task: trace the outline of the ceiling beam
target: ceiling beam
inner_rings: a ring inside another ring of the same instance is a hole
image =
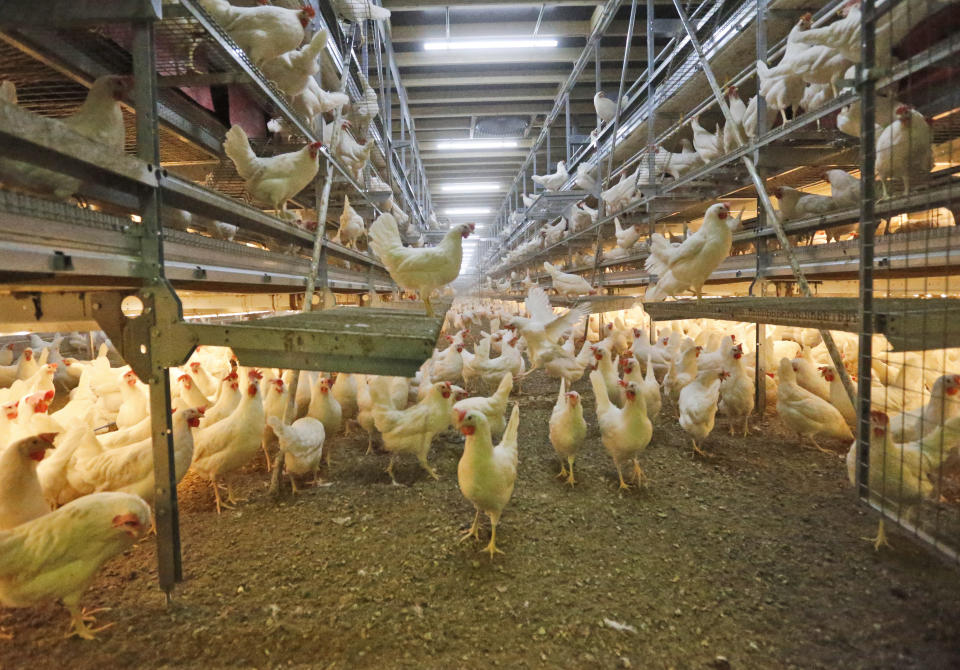
[[[460,38],[489,37],[526,37],[531,35],[536,21],[524,22],[520,21],[502,22],[456,22],[456,17],[452,17],[450,28],[450,37],[454,39]],[[391,29],[391,39],[394,44],[429,40],[446,39],[446,25],[442,22],[428,24],[394,25]],[[572,21],[554,20],[544,20],[541,25],[537,35],[545,37],[586,37],[590,34],[591,25],[589,20]],[[628,21],[617,21],[612,23],[604,35],[609,36],[625,36]]]
[[[468,87],[445,88],[431,91],[421,90],[409,92],[409,102],[414,105],[421,104],[484,100],[509,101],[532,100],[555,100],[559,88],[554,85],[528,85],[521,87],[498,87],[500,82],[491,79],[482,88]],[[577,100],[593,100],[596,88],[592,85],[575,85],[570,99]],[[394,106],[399,107],[399,101],[395,96]]]
[[[516,115],[545,114],[549,112],[551,105],[535,102],[531,103],[503,104],[498,102],[450,105],[420,105],[412,104],[410,108],[411,114],[419,126],[419,119],[434,118],[449,118],[459,116]],[[572,114],[595,114],[592,102],[588,103],[574,103],[570,105]]]
[[[568,47],[564,48],[532,48],[501,50],[493,49],[447,51],[430,51],[420,50],[395,53],[395,58],[399,67],[434,67],[441,68],[468,65],[493,64],[529,64],[534,65],[544,63],[575,63],[582,52],[581,48]],[[622,47],[603,47],[599,49],[601,61],[609,61],[622,62],[624,51]],[[645,62],[645,52],[641,49],[634,47],[631,51],[631,62]],[[401,72],[401,79],[405,80],[405,75]]]

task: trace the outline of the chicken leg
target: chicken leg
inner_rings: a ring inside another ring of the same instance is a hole
[[[619,489],[624,490],[629,490],[631,487],[627,484],[623,478],[621,465],[618,462],[616,465],[618,471],[619,483]]]
[[[426,310],[426,316],[430,317],[434,317],[434,312],[432,306],[429,295],[424,295],[423,300]]]
[[[701,450],[697,444],[695,440],[692,440],[693,447],[695,454],[699,454],[701,456],[705,458],[710,458],[713,456],[711,453]]]
[[[647,485],[647,478],[645,474],[635,458],[633,461],[634,473],[638,488],[645,488]]]
[[[884,546],[891,549],[893,548],[889,542],[885,530],[884,519],[881,515],[878,525],[878,531],[876,537],[872,538],[861,538],[864,540],[869,541],[874,543],[875,551],[879,551],[880,547]]]
[[[469,530],[463,532],[461,537],[458,542],[462,542],[468,538],[472,537],[475,539],[479,540],[479,520],[480,512],[479,508],[476,508],[475,516],[472,524]]]
[[[490,514],[491,526],[491,539],[487,546],[481,551],[485,552],[489,552],[492,561],[495,553],[503,554],[503,551],[496,547],[495,541],[497,524],[499,519],[498,515]]]
[[[569,476],[566,481],[570,486],[574,486],[576,482],[574,476],[574,463],[575,457],[573,456],[568,457],[569,469]]]

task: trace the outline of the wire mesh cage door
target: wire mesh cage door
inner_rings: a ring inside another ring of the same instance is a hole
[[[837,122],[845,132],[856,129],[861,138],[860,300],[862,314],[858,362],[858,442],[847,458],[849,477],[857,483],[859,497],[881,513],[876,548],[888,543],[883,521],[892,521],[957,562],[960,548],[960,382],[960,281],[954,246],[960,208],[960,88],[960,76],[953,61],[960,45],[960,13],[955,5],[932,0],[915,0],[881,3],[865,0],[859,8],[854,4],[845,12],[861,11],[859,41],[851,56],[859,56],[859,110],[844,107]]]

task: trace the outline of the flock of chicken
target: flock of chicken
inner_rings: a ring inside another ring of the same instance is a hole
[[[810,14],[802,16],[789,34],[785,51],[776,66],[769,67],[762,61],[757,62],[758,93],[744,103],[736,85],[726,87],[726,99],[731,121],[710,131],[702,126],[698,115],[689,121],[693,139],[681,138],[681,151],[673,153],[660,146],[655,147],[654,172],[650,175],[649,156],[640,155],[635,171],[620,169],[621,180],[601,191],[592,165],[581,163],[572,179],[564,162],[558,162],[555,174],[533,176],[532,180],[548,191],[558,191],[573,186],[599,194],[608,215],[623,210],[643,196],[642,186],[666,175],[676,180],[695,169],[723,158],[769,130],[757,127],[758,95],[763,97],[769,110],[779,111],[783,124],[788,122],[787,112],[814,111],[848,89],[839,89],[840,80],[853,80],[860,57],[860,13],[858,0],[851,0],[842,7],[839,20],[813,29]],[[902,183],[904,193],[909,194],[912,185],[925,181],[933,168],[932,132],[923,114],[881,92],[877,100],[876,172],[886,197],[890,180]],[[844,170],[832,169],[822,175],[830,187],[830,195],[817,195],[786,186],[771,187],[770,195],[778,198],[780,222],[824,214],[858,205],[860,181]],[[518,264],[596,223],[598,211],[581,202],[570,206],[556,223],[543,225],[532,238],[510,250],[492,269],[493,273]],[[652,259],[668,248],[663,237],[655,234],[646,243],[639,243],[642,231],[639,226],[622,228],[619,219],[614,219],[616,243],[606,245],[601,256],[586,255],[570,259],[569,267],[593,267],[597,261],[612,261],[645,251]],[[890,64],[891,49],[926,13],[909,11],[909,3],[901,3],[881,19],[877,32],[877,65]],[[836,125],[841,132],[860,138],[859,101],[839,110]],[[617,105],[600,92],[593,101],[600,120],[609,123],[617,113]],[[856,223],[826,229],[827,241],[856,232]],[[661,288],[648,293],[647,300],[661,299],[677,292]],[[664,264],[656,259],[647,262],[647,271],[658,277]],[[522,209],[508,217],[514,231],[525,218]],[[503,292],[511,285],[505,278],[491,287]],[[534,198],[524,195],[524,207],[529,207]],[[801,236],[794,236],[794,242],[802,242]],[[566,257],[566,249],[556,252]],[[530,281],[530,268],[524,273]],[[696,286],[683,286],[679,292]],[[515,271],[510,279],[520,278]]]

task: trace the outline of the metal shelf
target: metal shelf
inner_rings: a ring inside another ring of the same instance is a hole
[[[726,298],[648,303],[643,304],[645,311],[655,320],[703,318],[842,331],[855,333],[860,331],[859,298],[793,297],[789,298]],[[874,299],[873,312],[874,332],[885,336],[895,351],[911,351],[924,349],[953,347],[960,344],[960,331],[955,326],[960,316],[960,300],[954,299]]]

